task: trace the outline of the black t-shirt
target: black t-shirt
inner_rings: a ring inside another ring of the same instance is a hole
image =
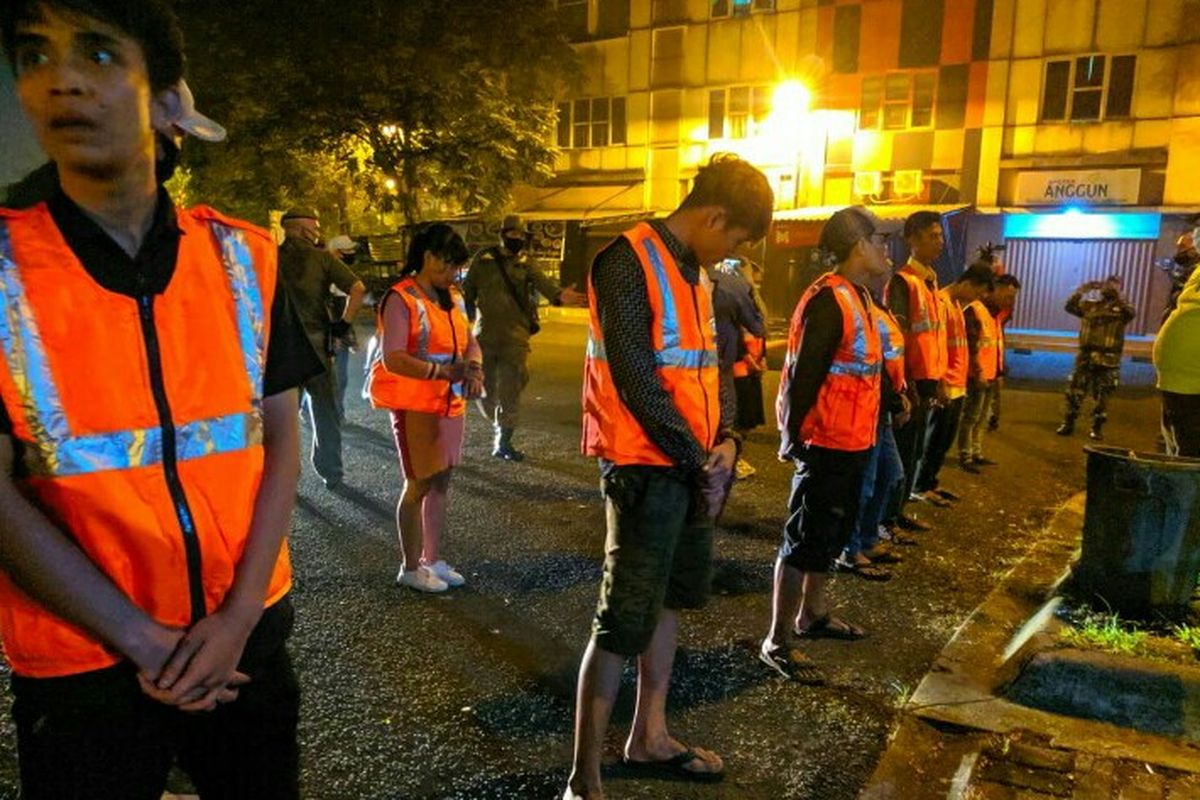
[[[153,223],[136,256],[132,258],[57,187],[47,201],[49,211],[68,245],[94,280],[106,290],[136,298],[146,294],[161,294],[169,284],[175,270],[181,233],[177,223],[174,205],[165,191],[161,189]],[[324,370],[324,366],[313,350],[281,283],[277,281],[271,308],[271,332],[265,364],[263,394],[267,397],[295,388]],[[0,402],[0,435],[12,435],[12,425],[6,409]]]

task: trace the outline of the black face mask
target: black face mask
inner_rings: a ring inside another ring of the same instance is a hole
[[[518,255],[524,248],[526,242],[522,239],[518,239],[507,237],[505,237],[503,241],[506,249],[513,255]]]

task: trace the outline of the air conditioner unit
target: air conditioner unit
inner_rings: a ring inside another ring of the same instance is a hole
[[[893,194],[900,196],[909,196],[921,194],[923,187],[923,174],[921,170],[899,170],[894,172],[893,177]]]
[[[879,195],[882,191],[882,174],[878,171],[873,171],[869,172],[856,172],[854,176],[853,189],[855,194],[861,196]]]

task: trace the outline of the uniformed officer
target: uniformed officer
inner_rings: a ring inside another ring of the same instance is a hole
[[[586,295],[573,287],[560,288],[541,271],[526,251],[531,232],[520,216],[512,214],[503,219],[500,244],[485,248],[475,255],[463,284],[463,294],[469,306],[475,309],[475,334],[482,349],[486,392],[478,406],[495,428],[494,456],[509,461],[522,461],[525,455],[513,446],[512,438],[519,421],[520,396],[529,379],[527,364],[531,338],[539,329],[536,293],[545,297],[554,305],[586,307]]]

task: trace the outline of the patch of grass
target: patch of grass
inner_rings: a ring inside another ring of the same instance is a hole
[[[1175,639],[1188,646],[1200,656],[1200,627],[1183,624],[1174,626],[1172,633]]]
[[[893,704],[896,709],[901,709],[906,706],[915,691],[915,687],[911,684],[897,681],[891,681],[890,685],[894,693]]]
[[[1122,621],[1117,614],[1089,614],[1075,621],[1073,626],[1063,630],[1062,637],[1067,643],[1076,646],[1097,648],[1119,654],[1132,655],[1140,653],[1148,634],[1132,625]]]

